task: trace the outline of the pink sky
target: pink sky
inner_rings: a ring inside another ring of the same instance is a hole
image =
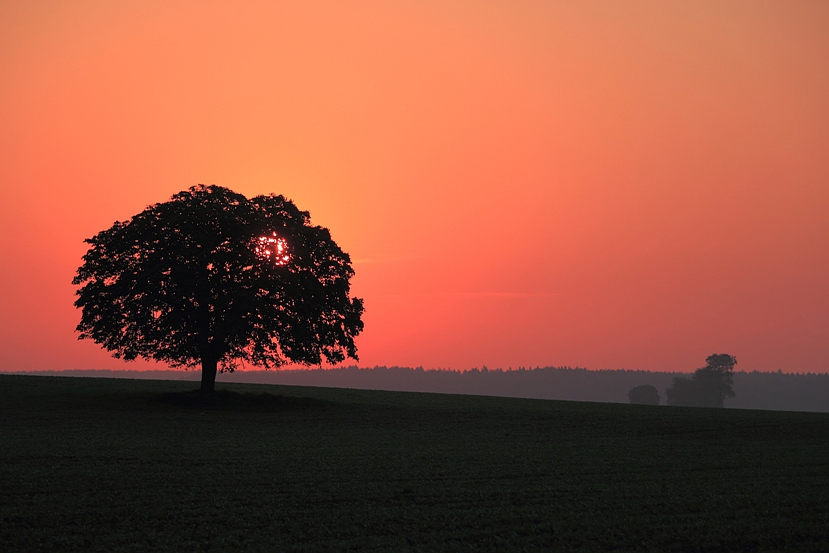
[[[467,368],[559,365],[657,370],[694,370],[714,351],[736,355],[739,369],[829,372],[829,4],[822,2],[366,2],[275,5],[271,2],[75,2],[0,2],[0,371],[148,367],[115,360],[93,343],[76,341],[72,278],[86,248],[82,240],[196,183],[223,185],[245,194],[283,193],[326,228],[355,261],[354,293],[366,301],[365,330],[358,340],[360,364]]]

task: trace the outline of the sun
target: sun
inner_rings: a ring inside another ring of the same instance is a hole
[[[271,236],[262,236],[257,239],[255,246],[255,251],[256,255],[263,259],[270,260],[277,266],[286,266],[290,260],[290,256],[288,252],[287,241],[273,232]]]

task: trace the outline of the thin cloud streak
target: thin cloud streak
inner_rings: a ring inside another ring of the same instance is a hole
[[[376,297],[457,297],[461,298],[468,297],[494,297],[523,298],[556,297],[562,295],[558,293],[530,293],[508,292],[430,292],[416,293],[389,293],[371,294]]]

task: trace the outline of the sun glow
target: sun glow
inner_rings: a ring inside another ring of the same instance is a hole
[[[257,256],[264,259],[273,261],[275,265],[282,266],[287,265],[290,260],[290,256],[287,250],[287,242],[284,238],[278,237],[274,231],[271,236],[262,236],[258,238],[255,247],[255,252]]]

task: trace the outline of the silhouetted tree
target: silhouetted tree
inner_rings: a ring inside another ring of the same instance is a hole
[[[632,388],[628,394],[630,404],[653,405],[659,405],[660,401],[660,397],[657,388],[651,385],[642,385]]]
[[[78,285],[76,307],[82,308],[79,339],[91,339],[113,353],[115,357],[130,360],[140,357],[188,367],[202,365],[201,392],[213,392],[217,368],[232,372],[241,360],[268,369],[289,362],[304,364],[335,363],[350,357],[357,359],[354,337],[362,330],[363,300],[349,297],[352,269],[349,256],[331,239],[328,229],[310,224],[310,216],[282,196],[259,196],[249,199],[224,187],[199,185],[174,195],[169,201],[152,205],[126,222],[118,222],[85,242],[91,245],[72,283]]]
[[[723,407],[725,399],[736,397],[733,388],[733,369],[737,362],[736,358],[727,354],[714,354],[706,358],[706,367],[697,369],[691,379],[680,377],[674,378],[672,385],[666,392],[668,405],[707,407]]]

